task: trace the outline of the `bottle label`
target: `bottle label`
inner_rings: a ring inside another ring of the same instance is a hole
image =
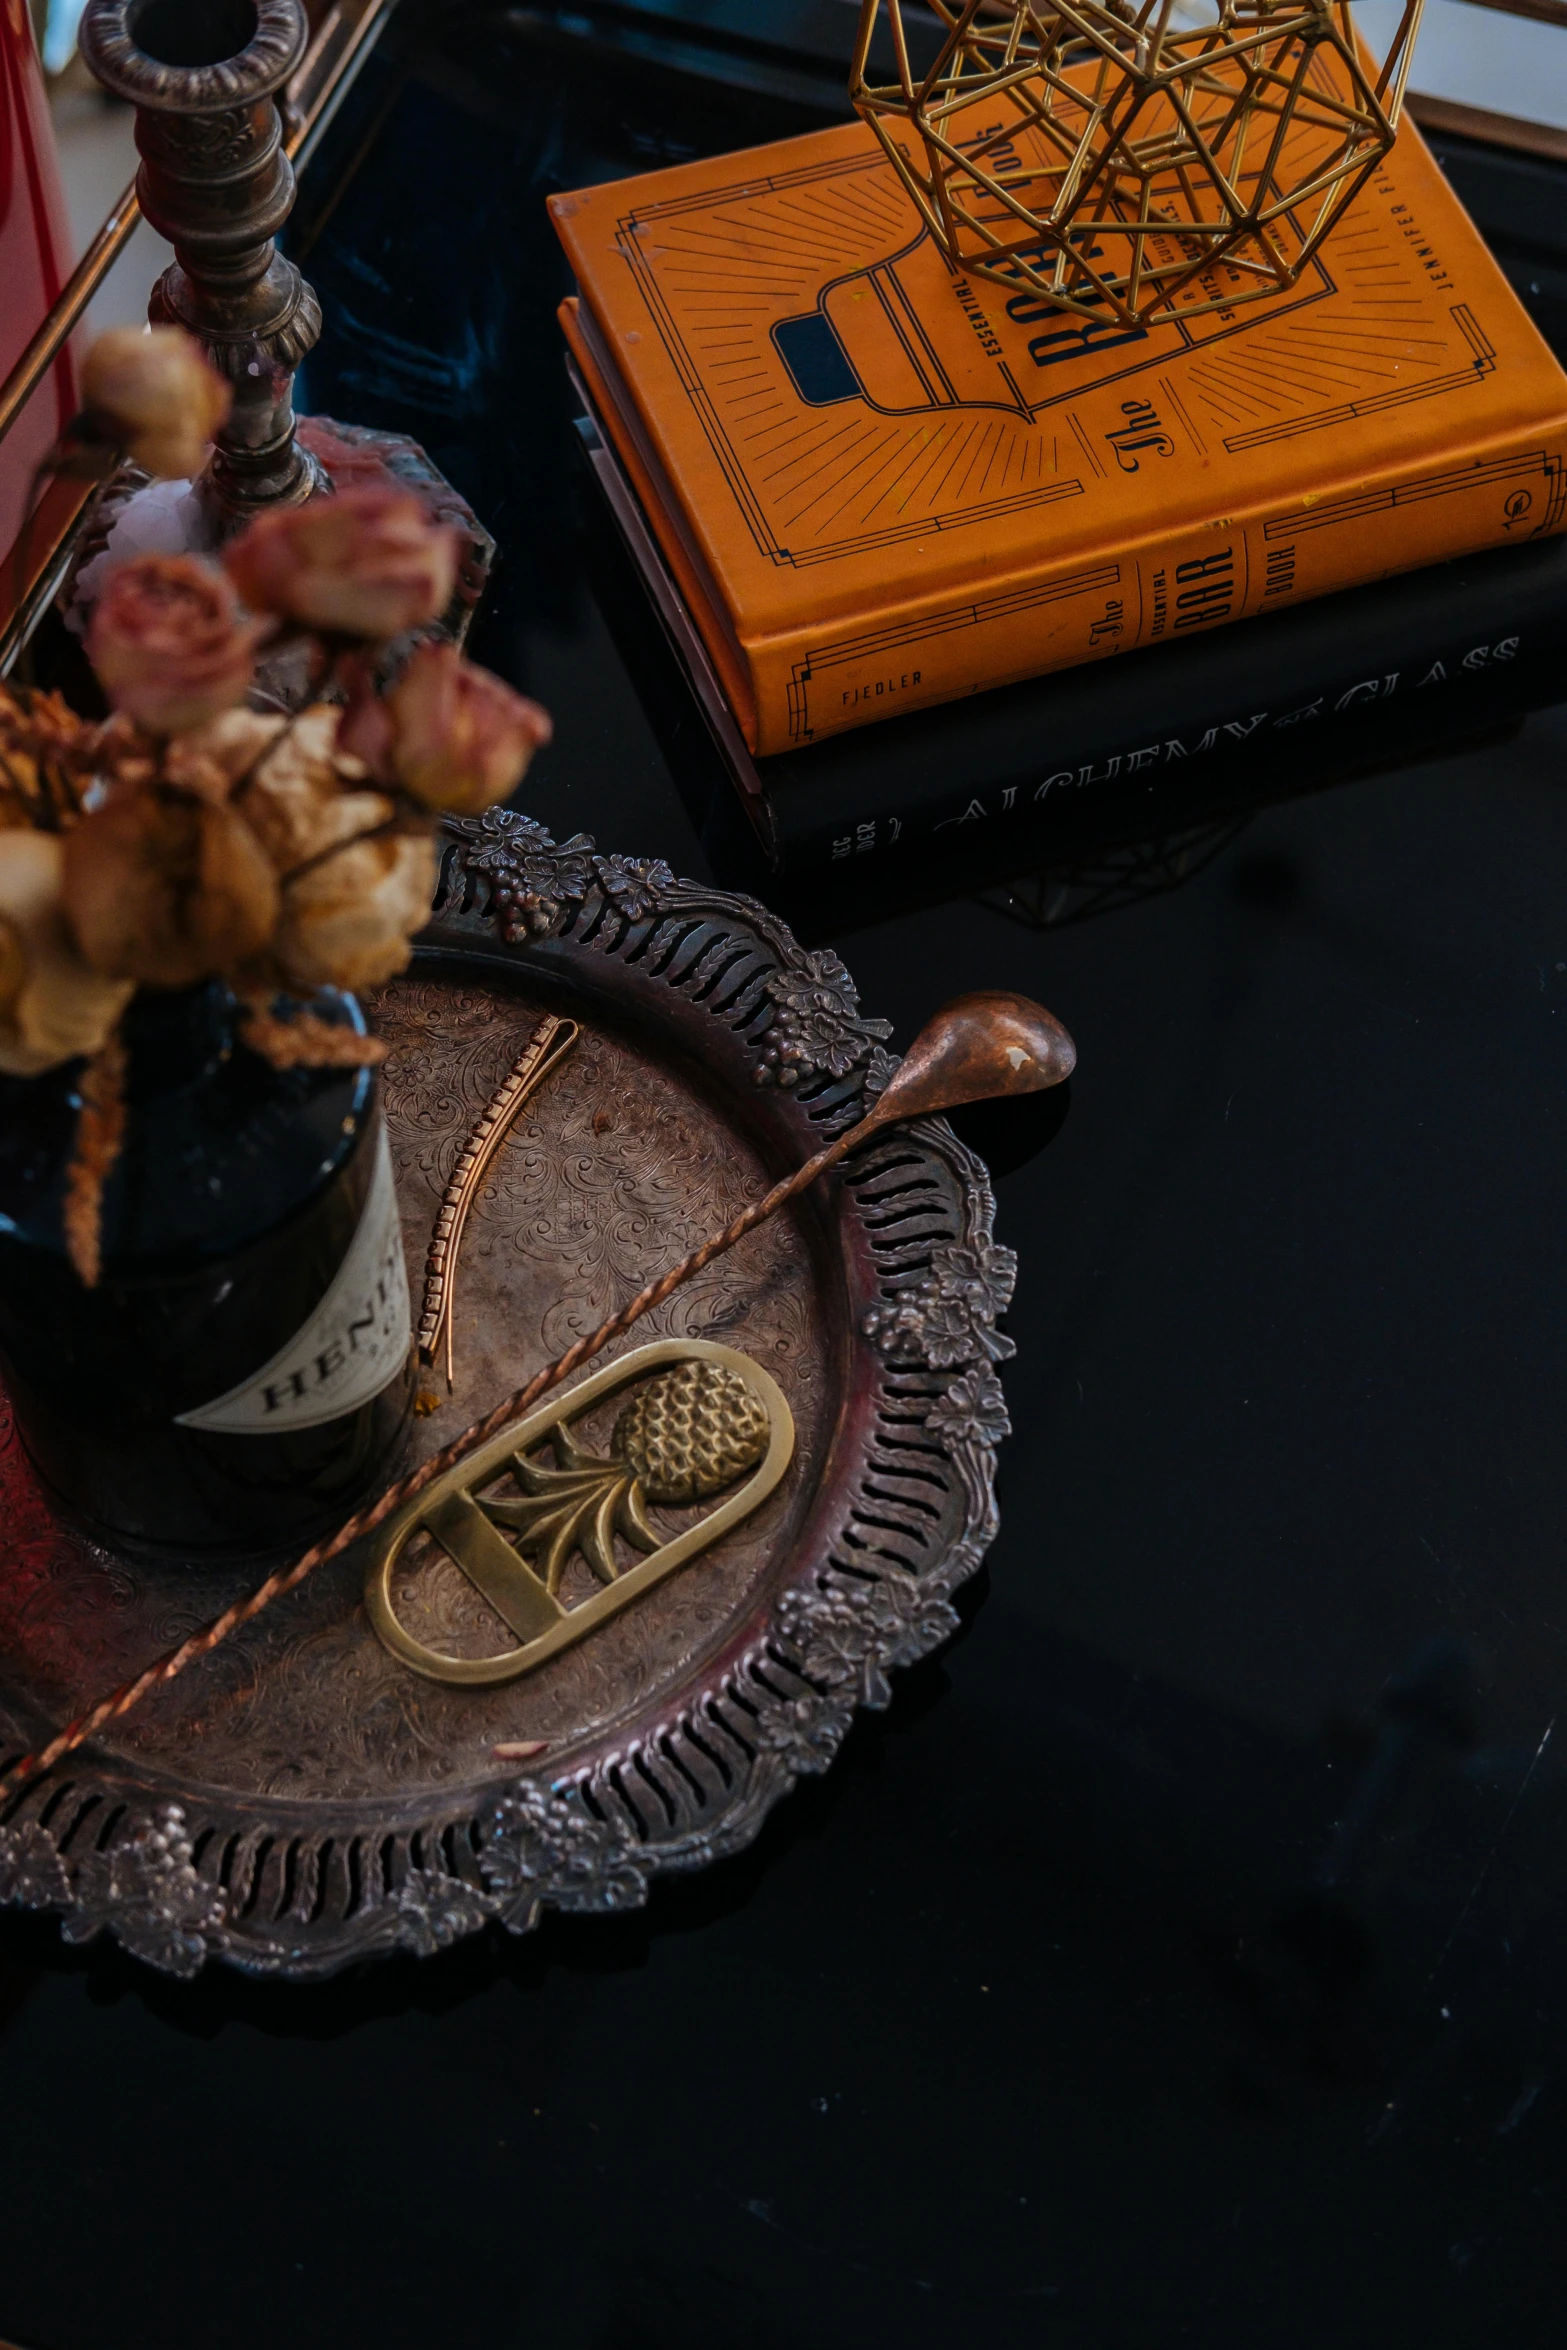
[[[223,1396],[179,1416],[177,1424],[228,1433],[269,1435],[316,1427],[353,1411],[379,1394],[401,1371],[411,1344],[410,1298],[389,1146],[384,1126],[378,1135],[372,1184],[354,1238],[335,1278],[306,1324],[264,1365]]]

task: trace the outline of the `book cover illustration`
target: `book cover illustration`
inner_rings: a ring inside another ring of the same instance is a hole
[[[1267,303],[1207,307],[1223,288],[1223,263],[1193,278],[1193,312],[1143,327],[1080,318],[955,270],[920,229],[892,167],[861,125],[552,200],[583,294],[566,331],[757,750],[767,753],[888,712],[1190,632],[1469,548],[1542,534],[1566,522],[1567,382],[1411,130],[1294,286]]]

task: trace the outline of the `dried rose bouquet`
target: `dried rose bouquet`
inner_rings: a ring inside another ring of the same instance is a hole
[[[551,731],[547,714],[442,641],[419,641],[385,692],[376,687],[387,645],[435,622],[453,598],[460,545],[410,491],[363,487],[264,514],[215,558],[140,554],[110,568],[88,625],[87,651],[113,715],[101,723],[77,717],[58,695],[0,688],[0,1072],[25,1078],[80,1057],[85,1063],[65,1214],[66,1245],[82,1282],[98,1281],[103,1186],[122,1145],[126,1059],[120,1025],[133,993],[223,981],[240,1004],[242,1042],[279,1067],[360,1064],[379,1056],[375,1043],[310,1011],[316,990],[370,987],[403,969],[434,894],[436,813],[479,811],[509,796]],[[104,472],[108,450],[169,479],[193,475],[226,408],[228,390],[184,335],[165,329],[100,337],[84,371],[88,408],[58,460],[72,471]],[[259,652],[288,638],[305,640],[319,698],[291,718],[248,707]]]

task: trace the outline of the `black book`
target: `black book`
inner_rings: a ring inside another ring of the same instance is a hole
[[[1169,794],[1222,802],[1244,784],[1275,797],[1381,764],[1432,754],[1567,697],[1567,539],[1559,537],[1469,556],[1237,623],[1189,643],[1145,649],[878,723],[765,759],[751,757],[694,625],[614,451],[588,410],[578,421],[587,460],[773,870],[800,874],[961,850],[1024,858],[1081,829],[1135,830],[1137,810]]]

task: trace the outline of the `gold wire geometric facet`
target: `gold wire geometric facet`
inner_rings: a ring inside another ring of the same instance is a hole
[[[1349,0],[864,0],[849,94],[882,143],[933,237],[954,266],[1004,284],[1017,299],[1124,325],[1227,308],[1289,288],[1393,143],[1423,0],[1409,0],[1381,68],[1371,65],[1353,30]],[[889,40],[897,79],[880,84],[869,79],[870,50],[881,34]]]

